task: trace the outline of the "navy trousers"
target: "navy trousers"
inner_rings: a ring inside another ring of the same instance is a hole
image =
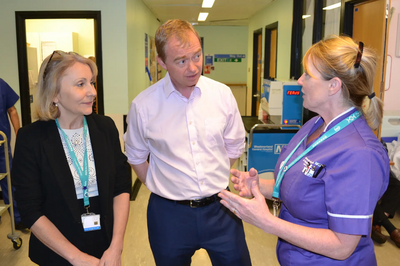
[[[234,215],[218,201],[204,207],[194,208],[171,201],[158,196],[152,192],[149,200],[147,216],[148,226],[148,232],[151,249],[157,266],[186,266],[191,264],[191,258],[197,249],[203,248],[207,251],[214,266],[246,266],[251,265],[250,257],[245,238],[242,221]]]

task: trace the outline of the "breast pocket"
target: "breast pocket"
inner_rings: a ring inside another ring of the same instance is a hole
[[[208,147],[212,148],[218,146],[223,146],[224,144],[223,135],[226,124],[226,119],[221,117],[222,118],[211,118],[205,119],[206,143]]]

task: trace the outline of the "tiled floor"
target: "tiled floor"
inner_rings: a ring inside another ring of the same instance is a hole
[[[147,201],[150,194],[146,187],[142,186],[136,200],[131,202],[130,211],[130,216],[126,233],[124,250],[123,255],[123,265],[153,266],[155,265],[149,245],[147,237],[146,216]],[[277,237],[269,235],[257,228],[245,223],[245,229],[247,242],[252,260],[253,266],[270,266],[279,265],[276,258],[275,249]],[[25,266],[36,265],[28,259],[28,252],[29,232],[22,233],[23,245],[19,250],[14,250],[11,241],[7,239],[7,234],[11,233],[9,215],[5,212],[2,216],[0,227],[0,266]],[[400,261],[400,250],[390,239],[383,245],[376,244],[375,248],[378,264],[383,266],[388,265],[399,265]],[[198,250],[195,254],[192,260],[192,266],[210,266],[211,264],[207,254],[205,250]],[[392,221],[396,227],[400,228],[400,217],[398,213]]]

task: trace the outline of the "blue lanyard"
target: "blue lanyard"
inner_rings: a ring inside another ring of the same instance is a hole
[[[83,169],[81,168],[71,143],[68,137],[65,133],[61,128],[59,124],[57,119],[55,120],[58,128],[59,128],[62,133],[62,136],[68,147],[68,150],[75,168],[77,171],[81,181],[83,193],[84,205],[87,209],[90,205],[89,201],[88,180],[89,180],[88,159],[86,143],[88,128],[85,116],[83,119],[83,144],[84,150]]]
[[[296,163],[308,153],[318,145],[338,132],[343,129],[356,120],[361,116],[361,111],[357,111],[352,114],[343,120],[324,134],[309,147],[294,160],[287,166],[286,165],[287,163],[303,141],[308,135],[305,136],[297,145],[293,150],[281,164],[280,169],[278,173],[273,191],[272,197],[279,200],[279,191],[282,179],[287,171]]]

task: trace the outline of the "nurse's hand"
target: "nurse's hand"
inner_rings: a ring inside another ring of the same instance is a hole
[[[235,169],[231,169],[230,171],[232,175],[231,180],[234,185],[234,189],[238,191],[240,196],[243,197],[252,197],[253,195],[251,192],[251,186],[254,181],[258,184],[259,184],[259,178],[257,170],[253,168],[251,168],[249,172],[242,172]]]
[[[275,218],[270,212],[267,204],[264,197],[261,193],[257,182],[253,181],[251,185],[250,190],[254,198],[250,199],[243,198],[232,193],[226,190],[221,191],[218,195],[221,199],[221,203],[226,207],[238,217],[244,221],[257,227],[265,231],[267,230],[267,224],[268,220]]]

